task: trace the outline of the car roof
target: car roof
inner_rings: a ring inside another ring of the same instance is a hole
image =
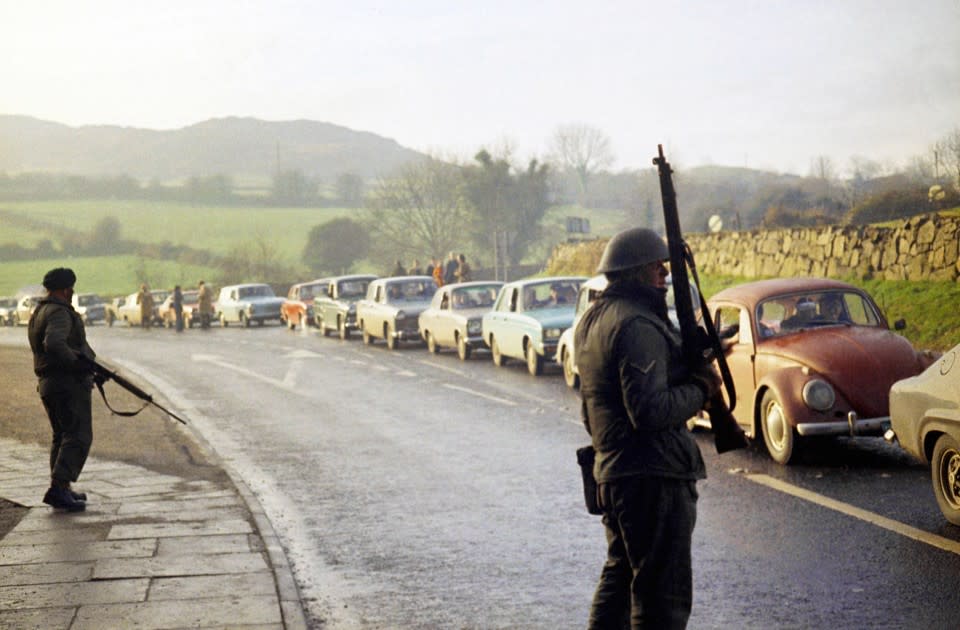
[[[723,301],[729,301],[744,304],[755,304],[769,297],[779,295],[801,292],[809,292],[835,289],[854,290],[860,292],[858,288],[848,283],[833,279],[804,277],[802,278],[781,278],[756,281],[741,284],[721,290],[710,298],[708,302]]]
[[[584,276],[537,276],[514,281],[507,283],[511,286],[522,286],[532,284],[548,284],[553,282],[574,281],[582,283],[588,279]]]

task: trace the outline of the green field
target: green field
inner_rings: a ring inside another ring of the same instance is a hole
[[[136,272],[142,270],[152,288],[172,288],[176,283],[193,289],[201,278],[208,281],[215,276],[216,271],[210,268],[180,264],[175,262],[141,258],[136,256],[104,257],[59,258],[28,261],[13,261],[0,263],[0,295],[7,296],[13,295],[25,287],[40,285],[44,274],[54,267],[63,266],[72,268],[78,276],[76,291],[81,293],[92,292],[106,297],[133,293],[140,287]]]
[[[121,238],[152,244],[184,245],[222,255],[241,245],[262,240],[274,247],[283,263],[298,265],[311,228],[337,217],[355,215],[358,210],[342,208],[260,208],[193,205],[178,203],[138,201],[47,201],[43,202],[1,202],[0,209],[48,224],[49,231],[1,223],[0,243],[15,242],[30,249],[44,238],[58,243],[57,230],[61,228],[88,234],[101,219],[113,216],[121,223]]]

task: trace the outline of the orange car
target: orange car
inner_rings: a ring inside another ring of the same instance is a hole
[[[327,295],[329,279],[325,278],[307,282],[295,284],[290,287],[287,297],[281,307],[281,320],[292,330],[298,326],[315,325],[314,312],[313,308],[315,299]]]
[[[789,464],[810,436],[881,436],[890,426],[888,395],[893,382],[918,374],[936,359],[928,353],[916,351],[906,339],[891,330],[881,310],[867,293],[852,285],[831,279],[797,278],[753,281],[720,291],[707,302],[720,333],[730,345],[726,355],[736,389],[734,416],[750,437],[762,436],[770,456],[778,463]],[[896,331],[905,328],[905,321],[895,322]]]

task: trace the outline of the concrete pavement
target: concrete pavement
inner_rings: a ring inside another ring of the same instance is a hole
[[[232,484],[187,479],[128,464],[89,458],[76,489],[88,493],[87,511],[75,513],[54,510],[40,501],[49,483],[45,473],[48,451],[35,445],[0,438],[0,497],[30,508],[25,517],[0,542],[0,628],[68,630],[128,628],[243,628],[300,630],[308,627],[292,574],[281,545],[256,499],[241,481],[234,479]]]

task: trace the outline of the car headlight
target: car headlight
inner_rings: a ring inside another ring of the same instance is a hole
[[[544,329],[543,334],[545,339],[555,339],[559,338],[563,331],[562,329],[558,328],[547,328],[549,329]]]
[[[481,320],[470,320],[467,324],[467,335],[477,335],[481,334],[482,330],[482,324]]]
[[[805,384],[802,390],[802,398],[805,404],[812,409],[818,411],[826,411],[832,408],[835,402],[835,393],[833,387],[825,381],[820,379],[812,379]]]
[[[405,319],[406,315],[406,313],[402,310],[397,312],[396,316],[396,320],[399,321]]]
[[[356,305],[355,304],[351,304],[348,308],[348,313],[355,313],[356,309]]]

